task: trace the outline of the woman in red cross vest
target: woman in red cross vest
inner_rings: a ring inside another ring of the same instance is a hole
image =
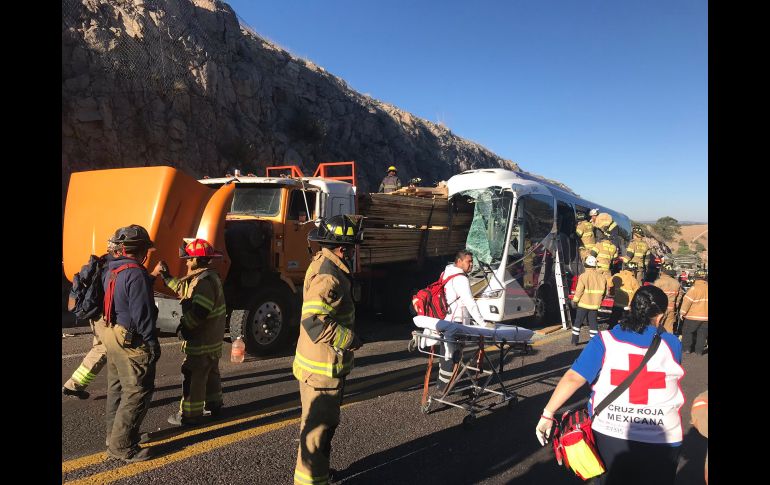
[[[593,416],[593,409],[632,372],[639,366],[661,322],[667,307],[667,297],[662,290],[654,286],[644,286],[636,292],[631,302],[629,318],[613,328],[599,333],[599,338],[592,338],[572,366],[561,379],[546,405],[536,429],[538,438],[543,446],[552,432],[554,416],[573,394],[587,382],[592,386],[587,408],[593,419],[591,428],[606,472],[597,478],[596,484],[650,484],[661,485],[674,483],[682,438],[680,410],[685,401],[679,384],[684,374],[681,364],[682,347],[678,338],[668,332],[662,331],[660,345],[627,389],[601,411],[598,416]]]

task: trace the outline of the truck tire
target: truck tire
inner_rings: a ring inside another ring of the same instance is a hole
[[[534,299],[535,311],[531,318],[531,323],[536,326],[541,326],[552,321],[555,316],[559,315],[558,302],[558,297],[555,289],[552,285],[544,284],[538,289]]]
[[[285,285],[278,285],[271,287],[265,287],[257,291],[249,300],[248,308],[244,310],[233,310],[231,317],[231,338],[239,336],[234,329],[240,330],[244,338],[247,353],[258,355],[263,355],[273,353],[284,348],[292,331],[292,320],[297,312],[292,304],[293,300],[291,292]]]

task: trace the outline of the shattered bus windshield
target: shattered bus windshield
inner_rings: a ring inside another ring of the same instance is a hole
[[[475,259],[496,268],[498,267],[502,258],[507,232],[510,212],[513,199],[512,191],[498,187],[462,191],[460,195],[468,198],[469,202],[475,205],[473,218],[466,242],[466,248],[473,252]]]
[[[241,214],[259,216],[277,216],[280,208],[281,188],[277,187],[238,187],[234,192],[230,213],[235,214]]]

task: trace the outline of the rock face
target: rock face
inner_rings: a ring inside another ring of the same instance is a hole
[[[518,166],[479,145],[460,138],[446,128],[349,89],[345,81],[263,39],[247,27],[242,27],[230,6],[217,0],[62,0],[62,139],[63,199],[71,171],[153,165],[170,165],[184,170],[195,177],[219,176],[234,168],[262,175],[266,166],[297,164],[309,176],[319,162],[356,160],[360,191],[376,190],[387,166],[396,164],[403,184],[413,177],[421,177],[424,184],[439,181],[467,169],[497,167],[519,170]]]

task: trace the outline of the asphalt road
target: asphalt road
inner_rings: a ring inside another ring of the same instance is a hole
[[[569,331],[557,331],[535,341],[533,354],[506,359],[503,383],[518,394],[518,402],[479,413],[471,426],[462,425],[466,410],[434,404],[427,416],[419,410],[427,357],[406,351],[412,325],[365,321],[358,323],[366,343],[356,354],[356,367],[347,380],[342,420],[333,441],[332,466],[338,470],[337,482],[350,484],[501,483],[584,483],[565,469],[556,464],[550,447],[541,448],[533,432],[540,413],[556,383],[583,348],[569,345]],[[156,391],[141,430],[152,433],[150,444],[161,456],[142,463],[127,464],[106,457],[104,424],[106,369],[89,387],[89,400],[62,396],[62,477],[64,483],[191,483],[292,483],[298,443],[300,406],[297,384],[291,373],[293,349],[269,358],[248,357],[242,365],[228,362],[230,345],[226,342],[220,366],[225,396],[226,412],[216,420],[195,428],[177,428],[167,423],[166,418],[176,411],[181,393],[180,365],[183,359],[176,337],[162,338],[163,352],[157,371]],[[708,383],[708,356],[684,355],[682,388],[687,401],[681,410],[685,434],[677,484],[702,484],[707,441],[689,425],[691,401]],[[91,343],[90,334],[80,327],[62,329],[68,336],[62,338],[62,383],[74,372]],[[587,386],[570,401],[574,405],[585,401],[588,390]],[[583,327],[582,342],[587,340],[587,327]],[[499,353],[489,353],[495,362]]]

